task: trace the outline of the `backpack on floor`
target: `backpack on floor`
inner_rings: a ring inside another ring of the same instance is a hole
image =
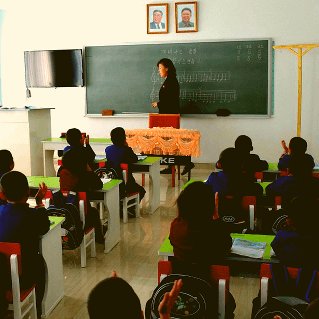
[[[82,222],[80,218],[80,214],[78,206],[78,200],[77,196],[75,192],[69,192],[67,196],[64,196],[60,190],[53,192],[53,203],[47,208],[47,212],[49,216],[55,216],[64,217],[65,219],[62,225],[62,248],[68,250],[72,250],[80,246],[84,235],[83,226]]]
[[[272,278],[269,286],[272,297],[269,297],[266,303],[256,311],[252,317],[254,319],[273,319],[276,314],[283,319],[302,319],[305,312],[312,298],[312,292],[317,274],[316,270],[305,268],[299,268],[296,280],[290,278],[287,267],[280,264],[271,264],[271,270]],[[260,305],[260,299],[258,301]]]
[[[202,279],[191,276],[178,274],[171,274],[164,278],[155,289],[150,300],[149,299],[146,314],[146,318],[151,319],[156,319],[160,318],[158,310],[159,305],[163,298],[165,293],[170,291],[172,288],[175,280],[182,279],[183,285],[181,290],[171,312],[171,318],[178,319],[182,318],[197,319],[215,318],[217,315],[217,294],[214,295],[214,291],[210,283]]]

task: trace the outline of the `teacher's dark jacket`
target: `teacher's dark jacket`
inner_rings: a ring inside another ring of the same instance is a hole
[[[159,93],[159,101],[157,105],[158,105],[160,115],[161,114],[178,114],[180,113],[179,104],[179,91],[180,91],[178,82],[176,76],[167,76],[167,77],[161,87]]]

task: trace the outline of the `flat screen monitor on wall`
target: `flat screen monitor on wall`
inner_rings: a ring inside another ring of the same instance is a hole
[[[24,51],[25,69],[25,74],[26,86],[29,88],[68,87],[78,87],[83,86],[82,49],[70,49],[68,50],[50,50],[28,51]]]

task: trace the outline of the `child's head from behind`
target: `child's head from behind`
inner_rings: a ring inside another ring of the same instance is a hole
[[[1,149],[3,150],[0,150],[0,173],[3,173],[1,174],[11,171],[14,167],[14,162],[13,157],[10,151],[5,149]]]
[[[252,141],[249,136],[244,135],[239,135],[235,141],[235,146],[236,150],[240,152],[241,153],[249,153],[253,150]]]
[[[312,176],[312,172],[314,167],[314,162],[312,156],[308,154],[295,154],[291,156],[288,166],[289,170],[291,174],[297,177],[307,177]]]
[[[140,301],[133,289],[126,281],[119,277],[113,276],[114,277],[107,278],[103,280],[95,286],[89,295],[88,300],[88,310],[90,319],[118,318],[141,319],[143,318]]]
[[[62,164],[63,168],[67,169],[72,173],[76,175],[80,175],[84,173],[87,169],[87,163],[86,159],[82,156],[81,155],[81,150],[76,148],[75,149],[71,149],[64,154],[62,158]]]
[[[188,221],[197,223],[206,222],[211,219],[213,214],[214,208],[214,197],[210,188],[210,187],[202,182],[198,181],[190,184],[182,191],[177,199],[178,216]]]
[[[237,149],[230,147],[231,148],[227,148],[220,153],[219,161],[218,161],[220,165],[224,172],[228,173],[237,173],[241,171],[241,163],[238,159],[238,153]]]
[[[83,139],[82,134],[80,130],[76,128],[72,128],[68,130],[66,134],[66,139],[70,146],[78,146],[83,144]]]
[[[305,153],[307,149],[307,141],[300,137],[294,137],[290,140],[289,145],[290,154],[293,155],[305,154]]]
[[[28,182],[26,177],[23,173],[16,171],[11,171],[6,173],[1,177],[0,181],[1,189],[7,200],[11,202],[16,202],[27,201],[29,193],[29,189]]]
[[[305,196],[300,196],[293,198],[287,207],[288,220],[293,227],[295,228],[298,233],[305,234],[312,234],[317,233],[318,226],[319,222],[319,213],[318,215],[319,207],[319,199],[315,198],[311,196],[303,195]]]
[[[121,127],[117,127],[112,130],[110,135],[111,135],[112,144],[121,146],[125,145],[126,139],[125,130]]]

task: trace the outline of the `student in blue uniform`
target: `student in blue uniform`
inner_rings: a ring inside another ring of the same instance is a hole
[[[319,239],[318,235],[319,215],[319,199],[309,196],[297,196],[287,206],[286,210],[288,215],[287,224],[286,228],[277,232],[276,236],[271,245],[280,262],[288,266],[298,267],[303,266],[312,267],[318,270],[319,264]]]
[[[250,177],[243,173],[242,168],[242,163],[237,149],[233,148],[227,148],[221,152],[219,160],[218,159],[219,167],[223,170],[216,172],[212,172],[208,178],[205,184],[209,185],[213,194],[217,192],[222,194],[241,195],[253,195],[259,198],[263,195],[263,190],[261,186],[253,181]]]
[[[45,266],[43,258],[40,254],[39,247],[40,236],[48,232],[50,225],[47,213],[42,201],[47,190],[46,184],[42,183],[35,197],[37,205],[37,208],[30,208],[27,202],[29,194],[29,188],[27,179],[24,174],[17,171],[10,171],[2,176],[0,181],[1,189],[8,203],[0,206],[0,242],[13,242],[21,244],[22,266],[23,271],[20,281],[22,287],[27,288],[36,282],[36,294],[37,310],[39,318],[41,313],[41,303],[44,295],[45,279]]]
[[[85,158],[90,167],[93,169],[95,168],[95,164],[94,162],[96,154],[95,153],[89,143],[89,136],[88,134],[85,138],[79,129],[75,128],[72,128],[67,131],[66,135],[66,139],[69,144],[69,145],[64,148],[63,153],[64,154],[67,152],[71,150],[75,150],[77,152],[77,156],[81,156],[81,157]]]
[[[111,138],[113,145],[108,146],[105,150],[106,158],[107,162],[106,163],[106,168],[112,168],[116,171],[118,178],[122,178],[123,176],[122,170],[120,166],[121,163],[129,164],[129,170],[126,184],[120,184],[120,192],[121,197],[124,197],[126,193],[139,192],[140,199],[141,201],[146,192],[144,188],[138,184],[136,182],[132,174],[130,164],[138,162],[138,156],[133,152],[132,148],[127,145],[125,131],[122,127],[115,127],[111,132]]]
[[[319,196],[319,179],[312,176],[314,164],[312,156],[308,154],[302,154],[298,156],[296,155],[290,157],[289,162],[289,175],[280,177],[266,187],[266,192],[267,196],[271,197],[278,196],[282,196],[282,202],[283,208],[293,197],[301,195],[307,195],[315,197]]]
[[[281,170],[287,170],[289,167],[289,163],[292,156],[298,156],[303,155],[306,153],[307,147],[307,141],[300,137],[294,137],[290,140],[289,145],[289,147],[287,147],[285,141],[281,141],[282,146],[284,150],[284,152],[281,156],[278,163],[278,169]],[[314,161],[311,155],[308,155],[312,158],[313,166],[315,166],[315,165]]]
[[[0,178],[6,173],[14,169],[14,162],[13,157],[10,151],[5,149],[1,149],[3,150],[0,150]],[[3,194],[0,189],[0,205],[5,204],[6,202],[6,201]]]
[[[243,135],[239,135],[235,141],[235,148],[238,152],[239,156],[238,160],[242,162],[242,168],[243,172],[252,178],[254,178],[254,176],[255,172],[259,172],[268,169],[268,165],[267,161],[263,160],[261,160],[259,156],[256,154],[252,154],[253,148],[252,141],[249,136]]]
[[[3,150],[0,150],[0,179],[2,175],[14,169],[14,162],[13,157],[10,151],[5,149],[1,149]]]

